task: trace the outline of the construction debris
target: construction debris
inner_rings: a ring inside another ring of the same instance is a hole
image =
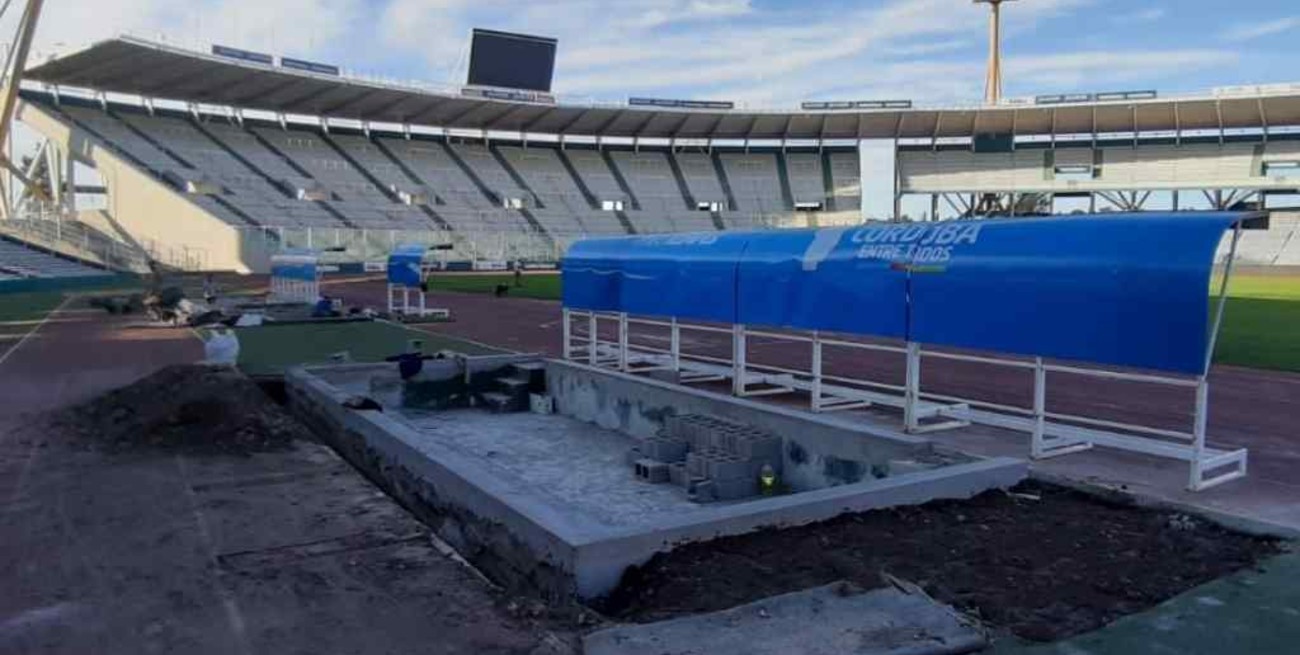
[[[112,450],[151,447],[242,455],[290,448],[295,440],[314,440],[309,434],[251,380],[233,368],[195,365],[167,367],[146,378],[56,415],[56,424],[84,437],[90,443]]]

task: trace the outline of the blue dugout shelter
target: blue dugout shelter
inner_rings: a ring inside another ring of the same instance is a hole
[[[902,342],[910,366],[905,405],[909,430],[925,431],[919,374],[921,356],[942,357],[959,348],[1034,358],[1040,368],[1070,369],[1066,364],[1043,364],[1044,359],[1147,370],[1154,374],[1108,373],[1151,381],[1181,380],[1190,375],[1202,395],[1218,323],[1210,315],[1210,284],[1215,255],[1226,231],[1260,217],[1247,212],[1121,214],[1100,216],[866,225],[830,229],[670,235],[585,240],[573,244],[563,262],[564,307],[570,312],[668,319],[675,333],[683,320],[739,325],[733,355],[735,391],[743,395],[749,383],[743,344],[746,326],[869,336]],[[1061,440],[1051,444],[1051,429],[1036,426],[1035,455],[1077,450],[1103,440],[1079,441],[1088,432],[1057,431]],[[960,424],[979,414],[969,404],[956,410],[940,406],[928,414]],[[1190,439],[1203,447],[1204,408],[1200,408]],[[800,387],[787,381],[775,386],[787,390]],[[1029,416],[1041,424],[1045,408]],[[814,361],[820,367],[820,347],[815,348]]]

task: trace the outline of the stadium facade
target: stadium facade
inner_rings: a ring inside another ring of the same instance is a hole
[[[537,94],[415,87],[340,76],[337,71],[190,51],[132,38],[118,38],[28,69],[17,118],[45,138],[40,150],[24,165],[49,193],[10,199],[6,232],[55,214],[97,255],[134,248],[144,257],[189,269],[261,271],[280,247],[332,248],[342,260],[375,261],[398,243],[450,244],[443,257],[464,262],[554,261],[569,242],[584,236],[835,225],[904,217],[903,205],[922,199],[921,219],[1079,211],[1191,208],[1222,209],[1286,206],[1300,190],[1300,86],[1246,87],[1175,98],[1124,94],[1014,100],[994,106],[919,108],[906,103],[811,103],[796,111],[726,108],[717,103],[574,104]],[[1282,212],[1267,233],[1254,234],[1243,244],[1245,259],[1259,264],[1300,264],[1295,217]]]

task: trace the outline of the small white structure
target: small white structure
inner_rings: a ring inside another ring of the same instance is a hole
[[[320,296],[320,276],[319,263],[320,255],[318,251],[302,249],[288,249],[272,256],[272,270],[270,303],[299,303],[314,304]]]
[[[423,286],[428,274],[425,261],[426,256],[430,249],[426,246],[418,244],[407,244],[396,247],[389,256],[387,267],[387,303],[389,313],[407,316],[449,318],[450,311],[443,308],[430,309],[426,305],[426,297]],[[412,306],[412,295],[416,303]]]

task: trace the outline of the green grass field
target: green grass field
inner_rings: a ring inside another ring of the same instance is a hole
[[[536,274],[523,276],[522,286],[514,287],[514,274],[504,273],[464,274],[444,275],[434,274],[429,279],[430,290],[470,293],[492,293],[498,284],[504,284],[510,287],[509,296],[520,297],[550,300],[559,300],[561,293],[560,275],[556,274]]]
[[[236,332],[240,342],[239,367],[250,375],[279,375],[289,367],[301,364],[326,363],[332,354],[347,350],[353,362],[375,362],[404,351],[410,339],[423,339],[426,354],[446,349],[473,355],[501,352],[449,337],[445,337],[387,322],[353,322],[326,324],[303,324],[239,328]]]
[[[1216,351],[1216,363],[1266,369],[1300,372],[1300,277],[1251,275],[1235,275],[1229,286],[1229,300],[1225,310],[1224,323]]]

